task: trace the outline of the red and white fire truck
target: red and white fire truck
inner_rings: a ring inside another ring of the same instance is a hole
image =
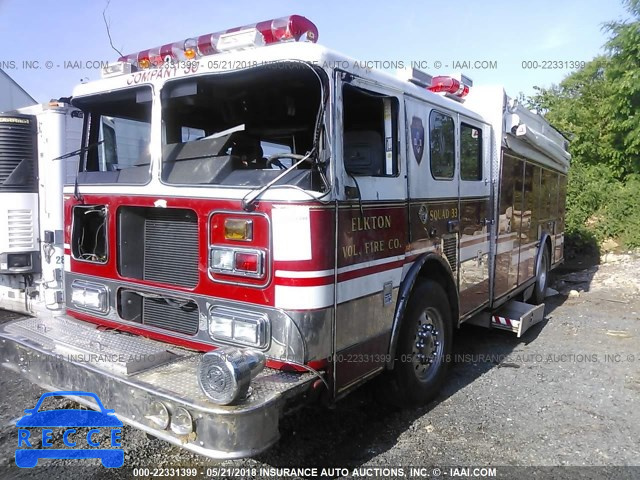
[[[331,403],[378,374],[386,374],[393,397],[409,405],[431,400],[446,377],[454,330],[467,322],[522,333],[542,317],[542,303],[550,270],[562,261],[566,178],[569,162],[566,140],[545,121],[509,98],[501,87],[474,87],[466,76],[430,76],[414,69],[394,75],[377,71],[316,44],[318,28],[306,18],[294,15],[180,41],[125,56],[105,70],[103,79],[77,86],[71,103],[84,113],[83,150],[76,185],[65,188],[65,316],[18,320],[1,328],[3,366],[20,371],[47,389],[94,391],[123,421],[184,448],[218,459],[255,455],[277,441],[279,416],[294,404],[319,397]]]

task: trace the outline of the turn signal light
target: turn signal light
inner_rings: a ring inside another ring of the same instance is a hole
[[[253,237],[253,220],[227,218],[224,222],[224,238],[227,240],[252,241]]]

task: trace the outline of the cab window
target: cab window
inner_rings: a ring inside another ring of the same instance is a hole
[[[451,116],[432,110],[429,120],[430,163],[431,173],[434,178],[440,180],[449,180],[453,179],[455,171],[455,145],[454,122]]]
[[[482,167],[482,132],[479,128],[463,123],[462,122],[460,131],[461,143],[460,157],[461,165],[461,180],[473,181],[482,180],[483,176]]]
[[[383,95],[349,85],[345,85],[343,89],[343,123],[344,127],[343,142],[343,151],[344,165],[347,172],[352,175],[375,176],[394,176],[398,174],[397,155],[397,130],[398,102],[397,98]]]

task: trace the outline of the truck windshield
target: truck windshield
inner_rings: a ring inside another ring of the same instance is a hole
[[[148,183],[150,176],[150,167],[149,144],[150,140],[152,92],[150,87],[140,87],[74,99],[74,104],[85,112],[87,127],[83,145],[85,150],[81,155],[78,183],[118,183],[141,184]]]
[[[257,187],[266,185],[294,162],[291,158],[273,158],[277,154],[305,154],[313,149],[321,93],[320,76],[307,64],[290,62],[266,65],[239,72],[216,74],[168,82],[162,92],[163,140],[162,180],[168,184],[189,185],[213,185]],[[323,184],[312,162],[305,162],[280,180],[278,184],[294,185],[309,190],[320,190]]]

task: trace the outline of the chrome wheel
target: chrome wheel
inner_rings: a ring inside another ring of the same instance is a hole
[[[549,276],[549,268],[550,262],[548,250],[544,247],[545,249],[542,254],[536,275],[535,286],[531,301],[536,304],[540,304],[544,302]]]
[[[547,256],[543,255],[541,262],[541,270],[539,274],[538,281],[538,286],[541,292],[545,293],[544,292],[546,289],[547,277],[548,269],[547,260]]]
[[[402,324],[399,335],[396,362],[394,366],[392,388],[389,393],[395,405],[408,406],[423,405],[436,396],[447,374],[453,334],[451,312],[448,296],[442,285],[431,279],[420,279],[415,286],[403,317]]]
[[[421,381],[428,381],[438,370],[442,361],[443,353],[443,320],[438,310],[431,308],[426,308],[420,316],[417,323],[412,352],[412,363],[416,377]]]

